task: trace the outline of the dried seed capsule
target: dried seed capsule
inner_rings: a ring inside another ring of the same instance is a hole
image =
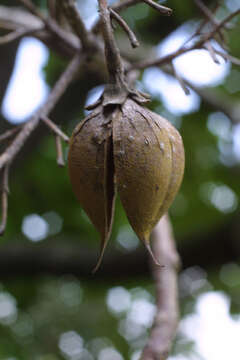
[[[101,235],[101,253],[96,268],[100,265],[104,250],[111,232],[115,195],[115,182],[124,208],[130,223],[140,240],[142,240],[153,257],[149,241],[150,235],[153,228],[172,203],[182,180],[184,168],[184,151],[182,141],[178,132],[168,121],[138,104],[129,98],[121,105],[100,106],[76,128],[72,136],[69,151],[69,172],[74,191],[83,208]]]

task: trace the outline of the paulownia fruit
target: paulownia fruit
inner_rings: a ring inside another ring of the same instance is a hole
[[[184,169],[184,150],[181,137],[177,130],[164,118],[142,106],[128,97],[122,105],[109,105],[104,106],[100,103],[89,116],[76,127],[71,137],[68,161],[70,178],[74,192],[80,203],[94,225],[101,234],[101,253],[95,270],[99,267],[107,243],[111,233],[114,212],[115,194],[118,192],[126,214],[133,229],[139,238],[145,245],[153,257],[150,245],[150,233],[163,214],[167,211],[179,189],[182,180]]]

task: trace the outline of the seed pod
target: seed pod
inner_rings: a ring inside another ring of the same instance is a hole
[[[165,119],[132,101],[129,98],[122,107],[122,114],[113,119],[114,168],[115,168],[117,186],[120,197],[127,216],[132,227],[138,236],[144,243],[150,252],[149,240],[152,230],[163,214],[167,211],[173,200],[178,190],[183,177],[184,165],[184,151],[182,141],[180,136],[176,129]]]
[[[152,255],[149,239],[152,230],[161,217],[169,208],[178,190],[183,177],[184,165],[184,151],[182,141],[178,132],[168,121],[138,104],[134,101],[128,98],[122,105],[100,106],[75,129],[71,139],[69,153],[69,172],[74,191],[83,208],[101,235],[102,240],[100,257],[96,269],[100,263],[111,232],[115,195],[115,182],[126,214],[133,229]]]

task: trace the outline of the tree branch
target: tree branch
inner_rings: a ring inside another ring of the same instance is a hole
[[[0,45],[6,44],[16,40],[25,36],[34,34],[35,32],[43,30],[43,27],[38,27],[40,28],[34,28],[30,29],[20,28],[15,31],[9,33],[9,34],[0,37]]]
[[[22,31],[31,32],[37,38],[46,44],[47,46],[61,54],[61,56],[71,58],[75,53],[81,49],[79,40],[76,35],[72,33],[64,32],[67,38],[67,42],[59,41],[55,34],[47,29],[43,21],[34,15],[22,9],[13,7],[9,8],[6,6],[0,6],[0,28],[8,30],[17,31],[21,30]]]
[[[226,94],[222,94],[218,92],[212,88],[203,87],[199,87],[195,85],[190,81],[184,78],[182,79],[184,83],[195,92],[197,93],[204,102],[212,107],[216,110],[223,112],[230,120],[234,124],[240,123],[240,103],[237,99],[232,99],[228,96]],[[174,71],[169,69],[164,68],[164,72],[167,74],[176,77]]]
[[[229,118],[233,124],[239,124],[240,122],[240,105],[239,101],[230,99],[226,94],[223,95],[217,94],[217,92],[210,88],[201,88],[196,86],[189,81],[188,82],[185,78],[185,83],[194,91],[198,94],[205,103],[208,104],[216,110],[221,111]]]
[[[83,49],[85,50],[91,48],[93,48],[94,44],[94,42],[91,36],[92,34],[89,33],[86,28],[77,8],[75,0],[62,0],[63,8],[64,11],[68,21],[74,31],[81,41]]]
[[[169,8],[159,4],[158,3],[153,1],[154,0],[141,0],[151,7],[158,11],[163,15],[165,15],[170,16],[172,13],[172,9]]]
[[[230,21],[236,16],[240,14],[240,9],[239,9],[229,15],[215,26],[210,32],[203,34],[199,40],[195,42],[192,46],[185,46],[185,45],[179,48],[179,49],[172,53],[157,59],[133,64],[132,66],[128,68],[128,71],[132,71],[134,69],[143,69],[148,68],[154,66],[161,66],[165,64],[169,63],[177,57],[187,52],[204,47],[204,44],[208,41],[214,37],[214,35]]]
[[[156,285],[157,311],[152,329],[151,329],[149,338],[141,356],[141,360],[163,360],[167,359],[169,353],[174,339],[178,322],[179,313],[178,304],[178,293],[177,276],[180,260],[175,245],[175,243],[169,218],[166,214],[160,221],[155,228],[152,235],[153,239],[153,247],[155,255],[163,266],[163,268],[152,264],[152,269],[153,275]]]
[[[69,143],[69,138],[59,127],[46,116],[42,116],[41,119],[55,134],[61,138],[67,143]]]
[[[45,117],[49,114],[65,91],[68,86],[72,81],[78,70],[81,63],[82,58],[78,53],[70,63],[55,85],[50,94],[47,100],[33,115],[30,119],[23,127],[19,134],[15,138],[12,143],[5,151],[0,157],[0,169],[7,164],[11,163],[14,158],[21,149],[25,142],[37,126],[39,122],[41,117]]]
[[[224,59],[227,61],[229,61],[233,64],[238,65],[236,66],[240,66],[240,59],[237,58],[225,52],[221,51],[218,50],[213,47],[212,46],[214,53],[215,51],[215,54],[219,55]]]
[[[7,140],[12,137],[18,132],[19,132],[22,127],[20,126],[16,126],[12,128],[13,129],[8,130],[1,135],[0,136],[0,142]]]
[[[123,18],[116,12],[112,9],[110,8],[109,10],[112,17],[113,18],[114,18],[123,29],[126,33],[129,38],[131,44],[133,48],[135,48],[139,46],[139,43],[134,33],[130,28]]]
[[[194,0],[196,4],[201,11],[204,15],[206,17],[207,21],[209,21],[213,26],[214,27],[218,26],[219,22],[215,19],[213,14],[209,9],[202,1],[203,0]],[[222,42],[224,42],[224,36],[222,32],[223,29],[219,29],[218,32],[219,35]]]
[[[19,0],[30,12],[41,20],[45,25],[47,29],[51,32],[61,41],[65,44],[69,46],[75,47],[75,43],[73,42],[71,36],[70,38],[69,33],[62,29],[53,18],[47,17],[49,18],[45,18],[45,17],[32,2],[31,0]],[[74,49],[77,51],[79,47],[78,47]]]

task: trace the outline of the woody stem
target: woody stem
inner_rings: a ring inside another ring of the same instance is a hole
[[[122,81],[124,78],[124,73],[123,66],[119,50],[115,41],[115,40],[112,28],[110,16],[110,12],[108,8],[107,0],[98,0],[100,12],[102,32],[105,45],[105,51],[106,63],[109,75],[109,80],[110,84],[115,84],[121,86]]]

